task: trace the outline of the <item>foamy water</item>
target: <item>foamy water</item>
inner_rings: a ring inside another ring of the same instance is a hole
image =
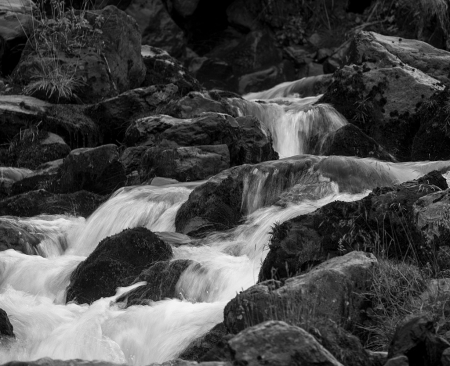
[[[28,255],[9,250],[0,253],[0,307],[8,313],[17,338],[7,343],[0,343],[0,363],[15,360],[33,360],[41,358],[98,360],[139,366],[174,359],[194,340],[222,321],[224,305],[238,293],[256,283],[261,265],[267,253],[272,225],[313,211],[334,200],[351,201],[360,199],[376,186],[391,185],[414,179],[436,169],[444,172],[450,170],[450,162],[386,163],[371,159],[360,159],[351,157],[302,155],[288,159],[278,165],[262,164],[253,167],[243,179],[244,187],[241,206],[247,214],[242,224],[227,232],[213,233],[191,246],[186,238],[174,235],[176,214],[197,184],[178,184],[155,186],[126,187],[117,191],[87,219],[67,216],[42,216],[31,218],[2,218],[39,237],[41,243],[34,248],[39,255]],[[167,299],[147,305],[133,306],[125,309],[114,301],[122,294],[131,289],[118,289],[116,296],[100,299],[89,305],[65,304],[65,291],[73,271],[97,246],[100,241],[125,229],[142,226],[177,240],[179,245],[174,246],[174,259],[190,259],[197,263],[184,270],[175,289],[185,300]],[[264,100],[262,101],[236,100],[231,101],[244,114],[252,114],[259,118],[265,131],[273,137],[274,147],[283,158],[301,154],[320,154],[323,143],[329,134],[347,123],[330,105],[314,105],[318,98]],[[273,91],[275,97],[285,96],[299,85],[287,84]]]

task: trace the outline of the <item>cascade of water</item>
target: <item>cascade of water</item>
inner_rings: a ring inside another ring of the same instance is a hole
[[[258,118],[261,122],[262,126],[273,139],[273,147],[279,154],[281,158],[302,154],[319,154],[322,152],[324,143],[329,134],[335,131],[347,123],[346,119],[332,107],[326,104],[313,105],[318,99],[317,97],[291,100],[284,99],[263,101],[262,102],[234,99],[229,100],[239,109],[243,115],[252,115]]]
[[[79,226],[68,233],[68,253],[87,256],[91,253],[102,239],[120,232],[127,228],[144,226],[153,231],[175,231],[174,219],[177,211],[182,204],[189,196],[191,189],[183,187],[136,186],[123,188],[119,190],[106,202],[95,211],[86,221],[85,225]]]

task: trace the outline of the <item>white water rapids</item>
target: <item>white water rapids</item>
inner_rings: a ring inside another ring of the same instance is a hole
[[[41,235],[42,240],[37,249],[41,256],[23,254],[10,250],[0,253],[0,307],[6,311],[14,328],[16,340],[0,344],[0,364],[12,360],[35,360],[41,358],[99,360],[136,365],[146,365],[153,362],[162,362],[175,358],[195,339],[203,335],[215,325],[223,321],[223,307],[238,292],[256,283],[261,264],[267,252],[271,228],[275,222],[281,222],[312,211],[334,200],[350,201],[360,199],[377,184],[393,184],[417,178],[434,169],[450,170],[450,162],[420,163],[386,163],[368,159],[331,157],[319,159],[305,174],[318,175],[318,180],[308,180],[311,194],[302,199],[295,197],[286,204],[263,207],[248,202],[258,200],[259,192],[248,190],[242,200],[249,208],[250,213],[243,224],[228,232],[209,235],[194,246],[187,244],[174,247],[174,259],[192,259],[201,264],[201,271],[194,267],[188,268],[182,275],[176,287],[186,300],[168,299],[144,306],[132,306],[123,310],[113,302],[125,290],[120,288],[115,296],[98,300],[90,305],[65,304],[65,290],[72,272],[95,248],[102,239],[130,227],[144,226],[155,232],[174,232],[176,212],[187,199],[193,187],[180,185],[127,187],[119,190],[87,219],[64,216],[43,216],[31,218],[8,218]],[[256,115],[273,136],[275,149],[284,157],[313,152],[327,134],[345,124],[345,120],[329,106],[310,106],[316,99],[310,98],[305,100],[293,99],[259,103],[250,101],[237,103],[243,113]],[[257,183],[263,192],[266,177],[262,174]],[[316,140],[314,149],[309,143]]]

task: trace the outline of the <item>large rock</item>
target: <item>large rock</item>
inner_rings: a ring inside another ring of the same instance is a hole
[[[144,281],[147,283],[125,294],[118,299],[117,302],[126,302],[126,306],[141,305],[147,305],[155,301],[159,301],[168,298],[176,298],[183,299],[183,293],[177,293],[176,285],[179,279],[184,270],[194,263],[190,260],[176,260],[172,261],[160,261],[152,265],[148,268],[144,270],[137,276],[132,284]]]
[[[315,200],[335,192],[337,183],[340,192],[359,193],[376,187],[391,186],[399,181],[398,169],[409,171],[406,166],[399,165],[393,169],[391,165],[371,159],[363,159],[351,157],[333,156],[326,157],[311,155],[301,155],[279,160],[265,162],[254,165],[243,165],[226,170],[211,178],[204,184],[195,188],[177,213],[175,222],[177,231],[185,234],[197,236],[204,232],[225,230],[233,227],[245,216],[262,207],[275,204],[283,206],[295,202],[301,202],[308,199]],[[429,171],[437,168],[445,170],[450,166],[446,161],[439,164],[432,164],[423,171]],[[446,182],[440,174],[436,181],[439,186],[446,187],[440,183]],[[423,194],[427,193],[426,189]]]
[[[122,141],[126,130],[132,121],[138,118],[150,115],[158,108],[160,108],[174,99],[179,99],[178,88],[175,84],[168,84],[154,85],[147,87],[134,89],[123,93],[117,96],[102,101],[86,108],[86,114],[96,122],[102,133],[103,142],[111,142]]]
[[[277,158],[269,139],[263,132],[258,121],[250,117],[236,119],[228,115],[220,113],[203,113],[198,117],[187,119],[179,119],[164,115],[157,115],[136,120],[127,130],[125,137],[125,142],[129,147],[137,144],[164,148],[169,147],[174,148],[184,146],[195,147],[209,145],[224,145],[228,147],[231,166],[248,162],[253,163]],[[224,165],[220,164],[222,170]]]
[[[9,150],[11,166],[17,166],[31,169],[35,169],[42,164],[52,161],[64,158],[70,153],[71,149],[59,135],[46,131],[32,128],[23,131],[13,140]]]
[[[396,37],[386,36],[372,32],[361,31],[356,34],[351,43],[347,60],[348,64],[360,64],[364,62],[374,63],[379,67],[390,67],[398,65],[400,62],[409,65],[438,80],[447,85],[450,85],[450,52],[435,48],[428,43],[413,39],[407,39]]]
[[[323,145],[324,146],[323,155],[357,156],[358,157],[370,157],[385,161],[395,161],[394,157],[390,154],[386,152],[384,148],[373,139],[367,135],[354,125],[350,123],[329,134]]]
[[[445,350],[450,347],[450,343],[444,339],[436,335],[435,325],[432,319],[424,315],[419,315],[405,320],[398,325],[392,340],[389,346],[388,358],[392,358],[396,356],[401,356],[403,355],[407,357],[410,365],[437,366],[442,365],[441,360],[442,355]]]
[[[1,95],[0,98],[0,143],[9,143],[15,136],[19,134],[22,129],[26,129],[33,123],[38,124],[44,117],[47,112],[52,106],[51,104],[41,100],[32,97],[19,95]]]
[[[106,198],[90,192],[84,191],[78,191],[74,193],[62,194],[57,194],[49,192],[43,189],[41,189],[20,194],[0,200],[0,216],[4,215],[26,217],[30,217],[45,214],[55,215],[60,214],[70,214],[70,215],[87,217],[98,208],[99,205],[104,202]]]
[[[236,333],[248,327],[265,321],[274,319],[298,322],[302,319],[329,319],[347,328],[361,321],[361,310],[364,304],[362,293],[368,289],[374,267],[378,260],[371,254],[355,251],[340,257],[335,257],[321,264],[304,274],[290,278],[282,284],[272,280],[259,283],[240,293],[226,305],[224,312],[225,324],[231,333]]]
[[[355,250],[361,250],[377,252],[382,250],[386,256],[403,260],[406,256],[410,255],[424,265],[427,263],[434,264],[436,252],[441,242],[437,240],[430,241],[416,224],[415,202],[420,198],[447,186],[443,177],[437,172],[433,172],[415,181],[408,182],[392,187],[376,188],[370,195],[359,201],[351,202],[336,201],[326,205],[312,213],[294,218],[274,227],[270,245],[270,250],[264,261],[259,274],[260,281],[276,278],[286,278],[308,269],[310,265],[322,261],[332,255],[336,255]]]
[[[172,178],[182,182],[203,180],[212,176],[230,167],[230,154],[227,145],[204,145],[198,146],[172,148],[160,148],[156,147],[147,149],[142,158],[142,171],[141,175],[147,181],[157,176],[161,177]]]
[[[438,80],[431,77],[418,70],[412,68],[400,62],[393,66],[379,68],[367,62],[361,66],[346,66],[335,73],[333,81],[319,102],[331,104],[350,121],[384,147],[388,152],[400,160],[410,160],[412,143],[419,126],[414,118],[421,104],[427,101],[437,92],[444,88]]]
[[[188,72],[179,61],[169,55],[166,51],[152,46],[144,45],[141,51],[144,63],[147,69],[145,78],[141,86],[142,87],[161,84],[173,84],[177,86],[179,95],[183,96],[192,91],[198,91],[202,89],[198,81],[193,77]]]
[[[43,189],[51,191],[53,190],[57,180],[60,168],[63,163],[63,159],[59,159],[44,164],[40,166],[35,170],[22,179],[16,182],[12,185],[11,192],[12,195],[15,195],[31,191]]]
[[[126,9],[126,13],[136,19],[140,31],[142,35],[142,44],[151,45],[155,47],[159,47],[167,51],[171,56],[180,57],[184,51],[185,45],[185,41],[183,32],[173,20],[170,16],[161,0],[132,0],[130,4]]]
[[[130,285],[141,272],[155,262],[169,260],[173,256],[172,249],[149,230],[143,227],[124,230],[120,233],[102,240],[88,258],[79,265],[72,274],[70,283],[67,289],[67,302],[74,301],[78,303],[91,303],[100,298],[114,295],[117,288]]]
[[[255,326],[245,330],[228,341],[229,351],[234,364],[243,364],[251,366],[263,365],[270,366],[298,365],[311,366],[315,365],[332,366],[342,366],[342,364],[335,359],[333,355],[320,345],[314,337],[303,329],[299,327],[289,325],[284,322],[276,321],[270,321]]]
[[[101,146],[94,148],[83,148],[72,150],[70,154],[65,158],[60,169],[59,178],[55,190],[60,193],[68,193],[80,190],[85,190],[100,194],[108,194],[125,185],[126,177],[124,167],[120,162],[118,150],[116,145],[111,144]]]
[[[50,79],[55,72],[71,73],[66,77],[70,77],[76,69],[76,79],[71,88],[74,96],[85,103],[97,101],[140,86],[145,76],[145,68],[141,55],[141,37],[135,20],[114,6],[108,6],[101,10],[96,10],[86,13],[86,19],[94,27],[100,16],[103,20],[100,27],[101,34],[97,34],[98,39],[91,35],[93,44],[74,47],[70,53],[63,49],[56,49],[57,56],[36,53],[32,39],[28,44],[22,55],[21,60],[15,72],[21,83],[30,87],[36,80],[36,74],[40,80]],[[34,88],[35,91],[40,97],[58,101],[64,94],[43,89],[44,91]],[[40,52],[44,51],[44,46],[38,43],[36,46]],[[42,63],[46,65],[43,70]]]
[[[14,183],[18,182],[33,174],[32,170],[22,168],[6,167],[0,167],[0,199],[9,196],[12,192]],[[7,165],[2,162],[1,153],[0,156],[0,160],[2,163],[1,165]]]

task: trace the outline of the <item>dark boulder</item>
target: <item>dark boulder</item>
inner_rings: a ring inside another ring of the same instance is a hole
[[[110,144],[101,146],[94,148],[81,148],[73,150],[64,160],[60,169],[58,181],[54,190],[59,193],[68,193],[80,190],[87,190],[94,193],[101,194],[108,194],[125,185],[126,179],[125,170],[122,164],[119,160],[119,153],[116,145]]]
[[[256,325],[243,331],[228,341],[230,358],[234,364],[260,365],[275,366],[295,365],[295,364],[307,366],[319,365],[328,366],[342,366],[331,353],[326,350],[313,336],[303,329],[299,327],[289,325],[281,321],[269,321],[264,323]]]
[[[138,25],[139,30],[142,36],[142,44],[161,48],[168,52],[172,57],[179,57],[183,54],[185,46],[185,39],[184,34],[180,27],[174,22],[168,12],[162,0],[132,0],[126,10],[126,13],[135,19]]]
[[[414,39],[406,39],[401,37],[387,36],[372,32],[361,31],[355,34],[352,40],[348,51],[347,64],[360,64],[365,62],[369,62],[381,67],[392,67],[397,65],[403,63],[415,68],[447,85],[450,85],[450,80],[449,76],[450,70],[450,52],[440,49],[434,47],[428,43]]]
[[[15,338],[14,332],[13,331],[13,327],[9,320],[7,313],[2,309],[0,309],[0,337],[6,336],[7,337],[11,337]]]
[[[230,166],[246,163],[255,163],[275,159],[279,156],[274,151],[270,139],[263,132],[257,119],[250,117],[243,117],[236,119],[223,113],[202,113],[199,117],[187,119],[180,119],[164,115],[158,115],[139,119],[129,126],[125,136],[125,142],[129,147],[137,144],[164,148],[191,147],[198,149],[202,146],[209,145],[227,145],[229,152]],[[220,169],[223,170],[225,166],[222,162]],[[224,152],[218,155],[224,156]],[[178,154],[177,150],[173,151]],[[227,160],[222,158],[220,160]]]
[[[100,298],[114,295],[117,288],[130,285],[139,274],[153,263],[171,259],[173,255],[172,248],[143,226],[131,229],[127,229],[116,235],[103,239],[92,253],[72,272],[70,283],[67,289],[67,302],[74,301],[78,303],[91,303]]]
[[[179,96],[183,96],[192,91],[200,91],[201,87],[198,81],[193,77],[190,74],[179,61],[169,55],[168,53],[161,49],[155,47],[144,45],[141,50],[144,63],[147,69],[145,78],[140,87],[144,87],[161,84],[163,85],[172,84],[178,87]]]
[[[144,270],[137,276],[132,284],[144,281],[147,283],[125,294],[118,299],[117,302],[125,302],[127,307],[135,305],[147,305],[152,302],[162,300],[166,298],[177,298],[182,299],[182,294],[176,292],[176,286],[179,279],[184,270],[194,263],[190,260],[176,260],[172,261],[162,261],[155,263],[148,268]]]
[[[219,323],[203,336],[193,341],[178,357],[185,360],[201,362],[202,361],[208,362],[221,361],[222,352],[220,352],[221,348],[226,347],[225,344],[231,337],[223,323]],[[224,358],[226,359],[226,354]]]
[[[311,320],[311,325],[324,320],[335,322],[347,330],[351,329],[362,321],[361,311],[365,305],[363,295],[369,288],[373,274],[373,270],[377,263],[377,259],[372,254],[355,251],[342,256],[333,258],[319,265],[308,272],[291,278],[283,282],[270,280],[259,283],[238,294],[226,306],[224,310],[224,323],[229,331],[234,334],[256,324],[270,320],[281,320],[291,323],[301,324],[305,321]]]
[[[78,191],[74,193],[64,194],[58,194],[49,192],[43,189],[20,194],[0,200],[0,216],[5,215],[25,217],[30,217],[43,214],[70,214],[70,215],[87,217],[93,212],[105,201],[105,197],[86,191]]]
[[[196,146],[172,148],[148,148],[142,158],[141,167],[142,165],[141,180],[147,181],[157,176],[161,177],[172,178],[182,182],[202,180],[210,177],[230,167],[230,155],[227,145],[204,145],[200,146]]]
[[[323,155],[355,156],[360,157],[369,157],[385,161],[395,161],[394,157],[388,153],[386,151],[383,147],[372,138],[368,136],[360,129],[354,125],[350,123],[333,132],[328,136],[326,141],[324,142]]]
[[[415,366],[438,366],[442,365],[441,359],[444,351],[450,347],[450,343],[444,339],[436,335],[435,325],[432,319],[424,315],[419,315],[405,320],[397,326],[395,333],[389,347],[388,354],[388,358],[391,359],[397,356],[407,356],[410,365]]]
[[[86,107],[86,115],[94,121],[101,132],[104,143],[111,142],[122,141],[126,130],[131,122],[139,118],[153,114],[156,109],[160,109],[165,105],[173,100],[179,98],[179,94],[178,87],[173,83],[153,85],[143,88],[134,89],[123,93],[115,97],[100,101],[99,103]]]
[[[426,102],[436,93],[443,89],[443,85],[438,80],[400,62],[393,66],[378,68],[369,63],[358,66],[345,66],[333,75],[333,81],[318,103],[328,103],[334,106],[344,117],[385,148],[387,152],[402,161],[411,160],[411,149],[414,137],[420,127],[415,118],[421,104]],[[403,92],[408,89],[408,93]]]
[[[34,169],[43,164],[52,161],[64,158],[70,153],[71,149],[60,136],[50,132],[33,128],[22,131],[12,142],[9,149],[11,162],[11,166],[15,166]]]
[[[22,179],[14,183],[11,188],[11,194],[16,195],[31,191],[43,189],[50,191],[53,190],[57,180],[60,168],[63,163],[63,159],[60,159],[43,164],[40,166],[33,172]]]
[[[423,265],[427,263],[434,264],[440,241],[429,241],[416,224],[414,203],[420,198],[434,192],[447,188],[446,182],[440,173],[435,171],[417,180],[404,183],[391,187],[377,188],[368,196],[359,201],[349,202],[336,201],[326,205],[312,213],[300,216],[275,226],[269,246],[270,250],[262,265],[259,276],[259,281],[275,278],[287,278],[303,271],[327,258],[355,250],[362,250],[377,253],[382,250],[386,256],[403,260],[406,256],[411,255]]]
[[[52,50],[57,54],[46,55],[42,44],[33,45],[34,40],[30,39],[22,55],[21,60],[14,73],[21,84],[29,87],[35,81],[36,75],[49,78],[48,72],[72,72],[76,69],[76,78],[71,91],[76,99],[89,104],[140,86],[145,76],[145,68],[141,55],[141,37],[135,20],[114,6],[108,6],[101,10],[94,10],[86,13],[86,19],[93,28],[99,23],[99,16],[103,19],[99,28],[100,32],[96,38],[92,37],[92,44],[85,44],[73,48],[71,54],[61,47],[54,46]],[[65,99],[69,98],[62,94],[58,88],[43,91],[38,88],[31,88],[42,98],[58,102],[60,98]],[[35,46],[39,49],[40,53],[36,52]],[[47,68],[41,68],[44,62]]]

